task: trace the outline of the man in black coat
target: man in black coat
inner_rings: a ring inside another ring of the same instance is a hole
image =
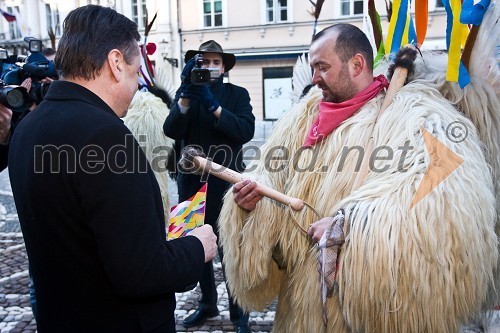
[[[223,83],[223,73],[229,71],[235,64],[236,60],[233,54],[223,52],[222,46],[211,40],[200,45],[199,50],[189,50],[185,57],[186,65],[181,75],[182,83],[178,90],[170,112],[164,124],[164,133],[177,141],[181,140],[183,146],[197,146],[213,161],[241,173],[245,168],[242,153],[242,145],[251,140],[254,134],[255,120],[247,89],[228,83]],[[201,324],[209,317],[218,316],[217,297],[212,261],[206,265],[200,284],[202,295],[198,309],[183,321],[184,326],[189,327]],[[218,229],[217,221],[221,209],[223,196],[231,184],[210,175],[208,180],[205,223],[212,225],[217,235]],[[203,186],[201,176],[179,172],[177,180],[180,201],[187,200]],[[230,319],[237,326],[237,332],[250,332],[248,325],[248,316],[229,296]],[[209,84],[197,84],[191,77],[192,69],[197,67],[218,69],[220,75],[213,78]],[[219,255],[222,262],[223,256],[222,250],[219,246]]]
[[[175,291],[182,291],[200,278],[205,262],[210,261],[216,253],[216,238],[210,226],[199,227],[183,238],[167,242],[161,196],[157,181],[140,147],[120,118],[124,116],[138,86],[137,75],[140,65],[137,25],[124,16],[109,8],[91,5],[72,10],[66,18],[56,57],[56,63],[61,79],[52,83],[44,101],[19,124],[12,139],[9,157],[9,169],[12,188],[35,284],[38,307],[38,332],[175,332]]]

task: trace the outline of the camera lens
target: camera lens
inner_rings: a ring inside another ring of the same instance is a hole
[[[23,92],[17,89],[13,89],[7,93],[6,99],[8,104],[11,108],[18,108],[22,106],[25,103],[24,98]]]
[[[2,86],[0,83],[0,103],[9,108],[15,112],[23,112],[32,105],[32,101],[29,95],[24,87],[12,85]]]

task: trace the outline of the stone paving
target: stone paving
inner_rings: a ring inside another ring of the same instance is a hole
[[[208,319],[202,326],[194,327],[187,329],[182,325],[182,320],[197,309],[198,300],[201,298],[201,291],[199,285],[193,290],[183,293],[176,294],[177,306],[175,313],[177,324],[176,330],[179,332],[234,332],[234,327],[229,318],[228,301],[227,289],[223,277],[221,264],[218,255],[214,260],[214,272],[218,295],[218,306],[220,315],[213,318]],[[277,303],[273,303],[262,312],[250,312],[249,324],[253,332],[271,332]],[[174,181],[170,181],[169,186],[169,198],[172,206],[178,202],[178,197],[176,189],[176,185]]]
[[[177,302],[177,307],[175,314],[177,321],[177,326],[176,328],[178,332],[234,332],[234,327],[229,318],[227,289],[222,275],[222,270],[220,262],[217,257],[214,261],[214,267],[217,290],[219,296],[218,301],[218,307],[220,312],[219,316],[209,319],[201,326],[186,329],[182,324],[182,320],[188,315],[194,312],[201,297],[201,292],[199,286],[191,291],[180,294],[176,294]],[[251,312],[249,322],[252,332],[271,332],[275,313],[276,304],[274,303],[262,312]]]
[[[36,325],[29,302],[29,286],[28,261],[25,247],[14,203],[7,172],[5,171],[0,174],[0,333],[32,333],[36,332]],[[219,297],[218,306],[220,315],[206,321],[204,325],[187,329],[182,326],[182,320],[194,311],[201,294],[199,286],[188,292],[176,294],[177,302],[177,308],[175,314],[178,324],[176,328],[178,332],[234,332],[234,327],[229,319],[227,291],[223,280],[221,264],[217,257],[214,261],[214,270]],[[275,310],[275,303],[261,312],[251,312],[250,321],[253,332],[271,332]],[[170,199],[173,205],[177,202],[177,196],[175,182],[170,182]]]
[[[6,170],[0,174],[0,333],[36,333],[36,323],[33,317],[29,301],[29,289],[28,262],[24,243],[20,228],[16,210],[14,204],[7,173]],[[176,294],[177,304],[175,315],[178,323],[177,332],[195,332],[199,333],[212,332],[234,332],[234,327],[229,319],[227,292],[223,279],[220,261],[216,258],[214,262],[214,266],[217,288],[219,296],[218,307],[220,312],[219,316],[209,319],[201,326],[188,329],[184,328],[181,323],[184,318],[195,310],[198,300],[201,296],[199,286],[188,292]],[[250,312],[250,325],[253,332],[270,332],[272,328],[276,306],[276,301],[261,312]],[[480,323],[463,328],[460,333],[500,333],[500,311],[495,311],[487,329]],[[170,185],[170,199],[172,203],[177,202],[177,195],[175,191],[175,185],[172,181]]]

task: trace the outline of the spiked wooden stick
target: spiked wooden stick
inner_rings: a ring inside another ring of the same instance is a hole
[[[206,159],[200,151],[191,147],[187,147],[182,152],[181,159],[179,162],[179,167],[183,172],[200,174],[207,172],[210,174],[233,184],[247,179],[241,174],[214,162]],[[256,190],[261,195],[279,202],[286,205],[290,205],[293,210],[298,211],[302,210],[305,204],[302,200],[287,195],[257,182]]]

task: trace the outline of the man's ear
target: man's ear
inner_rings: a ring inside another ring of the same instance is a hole
[[[123,72],[125,68],[124,67],[124,59],[123,55],[119,50],[115,49],[113,49],[108,53],[107,62],[108,65],[110,69],[110,71],[112,75],[116,81],[121,81],[122,78],[124,73]]]
[[[366,62],[364,58],[361,54],[357,53],[355,56],[350,59],[349,64],[350,69],[353,76],[357,76],[363,71],[366,66]]]

